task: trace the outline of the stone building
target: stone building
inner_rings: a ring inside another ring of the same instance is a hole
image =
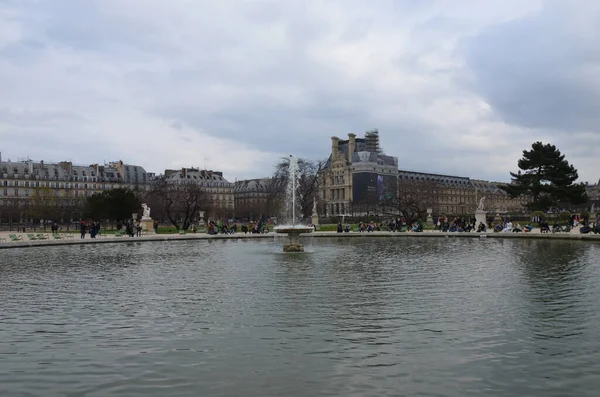
[[[77,219],[81,216],[82,202],[86,197],[98,192],[119,187],[137,188],[144,188],[148,180],[148,175],[143,167],[127,164],[121,161],[111,162],[106,164],[78,165],[66,161],[55,163],[35,162],[31,160],[12,162],[14,161],[0,161],[0,222],[23,222],[33,217],[42,218],[43,214],[33,215],[35,211],[31,208],[33,204],[40,206],[49,206],[50,202],[56,210],[51,216],[65,220]]]
[[[234,184],[225,179],[222,172],[210,170],[202,170],[195,168],[182,168],[177,170],[165,170],[164,175],[169,183],[177,184],[192,183],[203,188],[207,195],[209,208],[203,209],[216,217],[232,217],[235,209],[234,194]]]
[[[331,153],[324,166],[321,176],[321,193],[319,211],[321,216],[362,215],[376,212],[382,202],[386,200],[393,200],[397,190],[398,158],[383,154],[379,144],[379,137],[377,129],[365,133],[364,138],[357,138],[355,134],[348,134],[348,140],[343,140],[337,137],[331,137]]]
[[[411,194],[415,191],[420,191],[421,195],[416,195],[416,200],[423,200],[423,207],[430,208],[434,214],[465,214],[473,212],[476,208],[476,204],[473,186],[470,179],[465,177],[400,170],[398,173],[398,183],[399,195]]]
[[[474,213],[481,197],[485,196],[485,211],[492,213],[517,213],[524,212],[523,204],[527,203],[527,198],[512,199],[506,192],[499,187],[500,183],[473,179],[466,177],[438,174],[417,172],[400,170],[398,176],[398,183],[399,195],[403,194],[402,189],[420,190],[429,196],[423,196],[424,207],[431,208],[434,214],[449,214],[464,215]]]
[[[269,182],[270,178],[257,178],[259,179],[240,180],[235,182],[234,191],[235,211],[236,217],[251,219],[256,219],[261,216],[272,216],[272,209],[268,208],[269,194]]]

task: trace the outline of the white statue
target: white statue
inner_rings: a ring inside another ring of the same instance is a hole
[[[317,200],[315,199],[314,198],[313,203],[312,216],[316,216],[318,215],[317,212]]]
[[[477,208],[477,211],[483,211],[484,209],[485,196],[484,196],[480,198],[479,204]]]
[[[142,204],[143,212],[143,218],[147,219],[150,218],[150,207],[145,203]]]

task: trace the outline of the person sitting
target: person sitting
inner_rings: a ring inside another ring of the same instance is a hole
[[[533,230],[533,226],[532,225],[528,223],[529,224],[526,224],[523,228],[523,232],[531,232]]]
[[[501,231],[505,233],[509,232],[512,232],[513,230],[513,224],[511,220],[509,219],[507,223],[505,224],[503,230]]]
[[[588,225],[584,225],[579,229],[581,234],[587,234],[591,232],[592,230],[592,228]]]
[[[478,226],[477,231],[479,233],[485,233],[486,231],[486,227],[484,223],[482,222],[480,222]]]
[[[523,229],[519,223],[517,222],[514,226],[512,230],[512,232],[516,232],[516,233],[524,231],[523,230]]]
[[[539,222],[540,228],[541,233],[548,233],[550,232],[550,228],[548,223],[544,220],[543,220]]]
[[[341,223],[338,223],[337,226],[336,231],[337,229],[337,233],[341,233],[343,232],[343,228]]]
[[[351,228],[350,224],[346,224],[345,227],[344,232],[348,233],[350,232],[350,228]]]

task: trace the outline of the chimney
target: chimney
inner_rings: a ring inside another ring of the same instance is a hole
[[[331,152],[333,158],[338,152],[339,142],[339,138],[335,137],[331,137],[332,145],[332,150]]]
[[[355,153],[356,145],[356,140],[355,142],[356,135],[353,133],[349,133],[348,135],[349,139],[348,150],[348,160],[349,164],[352,164],[352,158],[354,151]]]
[[[28,171],[31,176],[33,173],[33,162],[30,158],[28,161]]]

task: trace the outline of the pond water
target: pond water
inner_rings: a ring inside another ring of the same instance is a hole
[[[108,244],[0,250],[0,395],[9,396],[443,396],[597,396],[600,385],[600,245],[588,242],[498,239],[414,238],[313,238],[305,254],[282,254],[279,240],[200,241]]]

